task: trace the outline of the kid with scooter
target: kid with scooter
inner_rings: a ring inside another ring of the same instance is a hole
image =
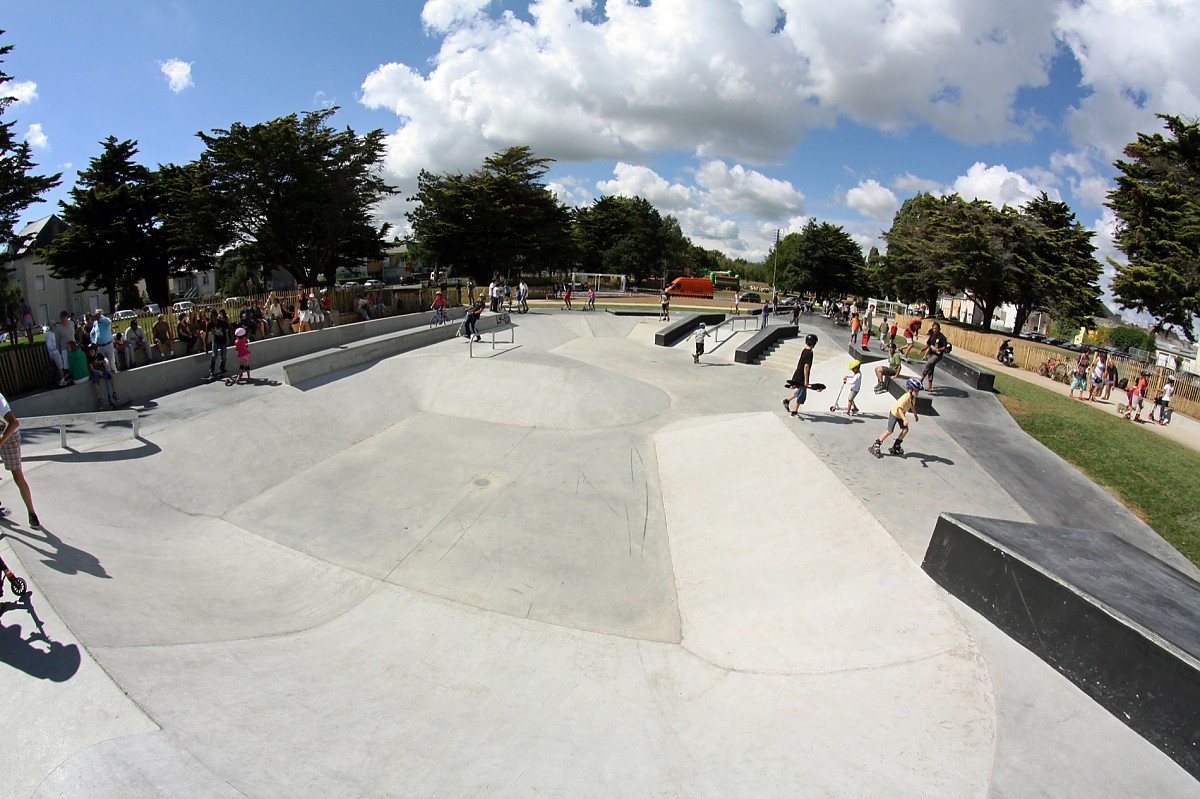
[[[849,373],[843,377],[843,389],[849,388],[847,403],[844,409],[848,416],[859,414],[860,410],[855,403],[855,398],[861,389],[862,377],[860,369],[862,362],[856,359],[850,361],[848,367]],[[830,408],[833,413],[843,409],[839,407],[841,391],[840,389],[838,397]]]
[[[921,381],[911,377],[906,383],[906,392],[895,404],[889,414],[887,430],[874,441],[868,448],[869,453],[878,457],[882,457],[881,448],[882,444],[894,431],[898,425],[901,429],[897,439],[889,450],[890,455],[904,457],[902,442],[908,433],[909,427],[906,417],[910,410],[913,415],[913,421],[919,421],[915,408],[916,401],[922,386]]]

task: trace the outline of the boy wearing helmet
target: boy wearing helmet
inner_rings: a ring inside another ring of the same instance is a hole
[[[918,421],[915,403],[922,386],[921,381],[911,377],[906,383],[906,392],[894,405],[889,414],[887,430],[869,446],[868,452],[881,458],[881,447],[884,441],[890,436],[898,425],[901,429],[897,439],[889,450],[890,454],[900,456],[904,455],[901,443],[909,431],[909,427],[906,418],[907,414],[910,410],[913,415],[913,421]]]
[[[843,384],[848,387],[849,391],[846,409],[847,416],[861,413],[855,402],[855,398],[861,389],[862,377],[860,369],[861,365],[861,361],[855,359],[850,361],[848,367],[850,373],[843,377]]]

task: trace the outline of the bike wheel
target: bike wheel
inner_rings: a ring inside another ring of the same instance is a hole
[[[1054,379],[1059,382],[1065,383],[1068,382],[1069,377],[1068,370],[1065,364],[1059,364],[1055,366],[1054,373]]]
[[[12,577],[10,580],[11,587],[13,591],[18,597],[23,596],[27,593],[27,588],[25,580],[19,577]]]
[[[1039,364],[1038,371],[1039,375],[1046,377],[1050,375],[1050,371],[1048,367],[1045,363]]]

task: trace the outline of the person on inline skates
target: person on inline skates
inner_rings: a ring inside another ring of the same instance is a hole
[[[868,447],[868,452],[877,457],[882,457],[881,448],[883,443],[894,431],[897,426],[902,428],[896,440],[889,450],[889,454],[904,457],[902,442],[909,432],[909,427],[906,417],[910,410],[913,415],[913,421],[919,421],[915,403],[922,387],[921,381],[911,377],[906,383],[906,392],[895,404],[889,413],[887,429]]]

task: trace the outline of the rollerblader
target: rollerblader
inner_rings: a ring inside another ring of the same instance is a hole
[[[921,381],[911,377],[906,383],[906,392],[895,404],[889,414],[887,429],[868,448],[868,452],[877,457],[882,457],[881,446],[897,427],[901,428],[899,435],[889,451],[891,455],[904,457],[902,442],[908,433],[909,427],[906,417],[908,412],[912,411],[914,422],[919,420],[915,407],[916,400],[922,387]]]

